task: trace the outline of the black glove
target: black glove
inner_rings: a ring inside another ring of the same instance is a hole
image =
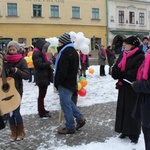
[[[9,69],[6,69],[7,74],[15,74],[17,72],[17,68],[15,67],[13,67]]]

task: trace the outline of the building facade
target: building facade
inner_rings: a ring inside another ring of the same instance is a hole
[[[58,37],[65,32],[73,31],[77,33],[82,32],[85,36],[91,40],[91,49],[94,50],[95,48],[95,43],[102,44],[106,46],[107,42],[106,22],[106,1],[104,0],[63,0],[0,0],[0,47],[1,49],[5,47],[9,40],[15,40],[21,43],[25,43],[28,45],[33,44],[37,38],[43,38]]]
[[[134,35],[138,37],[141,39],[145,36],[147,36],[147,38],[150,34],[150,0],[108,0],[107,3],[107,12],[108,30],[108,35],[107,40],[109,45],[113,45],[114,49],[115,49],[116,53],[119,53],[123,42],[123,39],[129,36]]]

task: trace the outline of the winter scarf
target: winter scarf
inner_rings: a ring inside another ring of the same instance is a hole
[[[139,50],[137,46],[136,48],[131,51],[128,53],[127,54],[125,50],[123,53],[123,57],[119,64],[118,63],[118,67],[122,70],[120,71],[124,71],[125,70],[127,58],[131,57],[135,52]]]
[[[46,54],[48,53],[43,53],[44,57],[46,61],[50,61],[50,59],[48,55]],[[34,51],[41,53],[43,52],[41,51],[37,48],[35,46]]]
[[[107,56],[106,50],[102,49],[101,50],[102,52],[105,57]]]
[[[150,53],[146,53],[148,54],[145,56],[145,59],[139,68],[137,74],[137,80],[147,80],[148,78],[148,74],[150,67]]]
[[[19,62],[23,57],[22,54],[14,54],[10,55],[5,55],[5,58],[8,62],[15,63]]]
[[[58,62],[61,56],[61,53],[68,47],[74,47],[73,43],[68,43],[70,44],[65,45],[59,52],[56,58],[55,65],[54,76],[56,74],[57,66],[58,66]]]
[[[81,56],[82,63],[85,63],[86,61],[86,55],[81,52],[80,54]]]

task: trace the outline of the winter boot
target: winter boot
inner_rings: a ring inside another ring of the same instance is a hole
[[[21,125],[17,125],[17,141],[23,140],[25,135],[24,128],[23,124],[19,124]]]
[[[82,117],[77,121],[76,130],[77,130],[85,125],[86,121],[87,120],[83,117]]]
[[[15,125],[10,125],[11,134],[10,137],[10,141],[12,142],[16,140],[17,136],[17,126]]]

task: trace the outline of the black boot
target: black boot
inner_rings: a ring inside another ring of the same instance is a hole
[[[137,144],[138,143],[139,135],[130,135],[129,137],[131,141],[131,143],[133,143]]]
[[[122,139],[126,138],[127,135],[122,133],[122,134],[119,135],[119,138]]]

